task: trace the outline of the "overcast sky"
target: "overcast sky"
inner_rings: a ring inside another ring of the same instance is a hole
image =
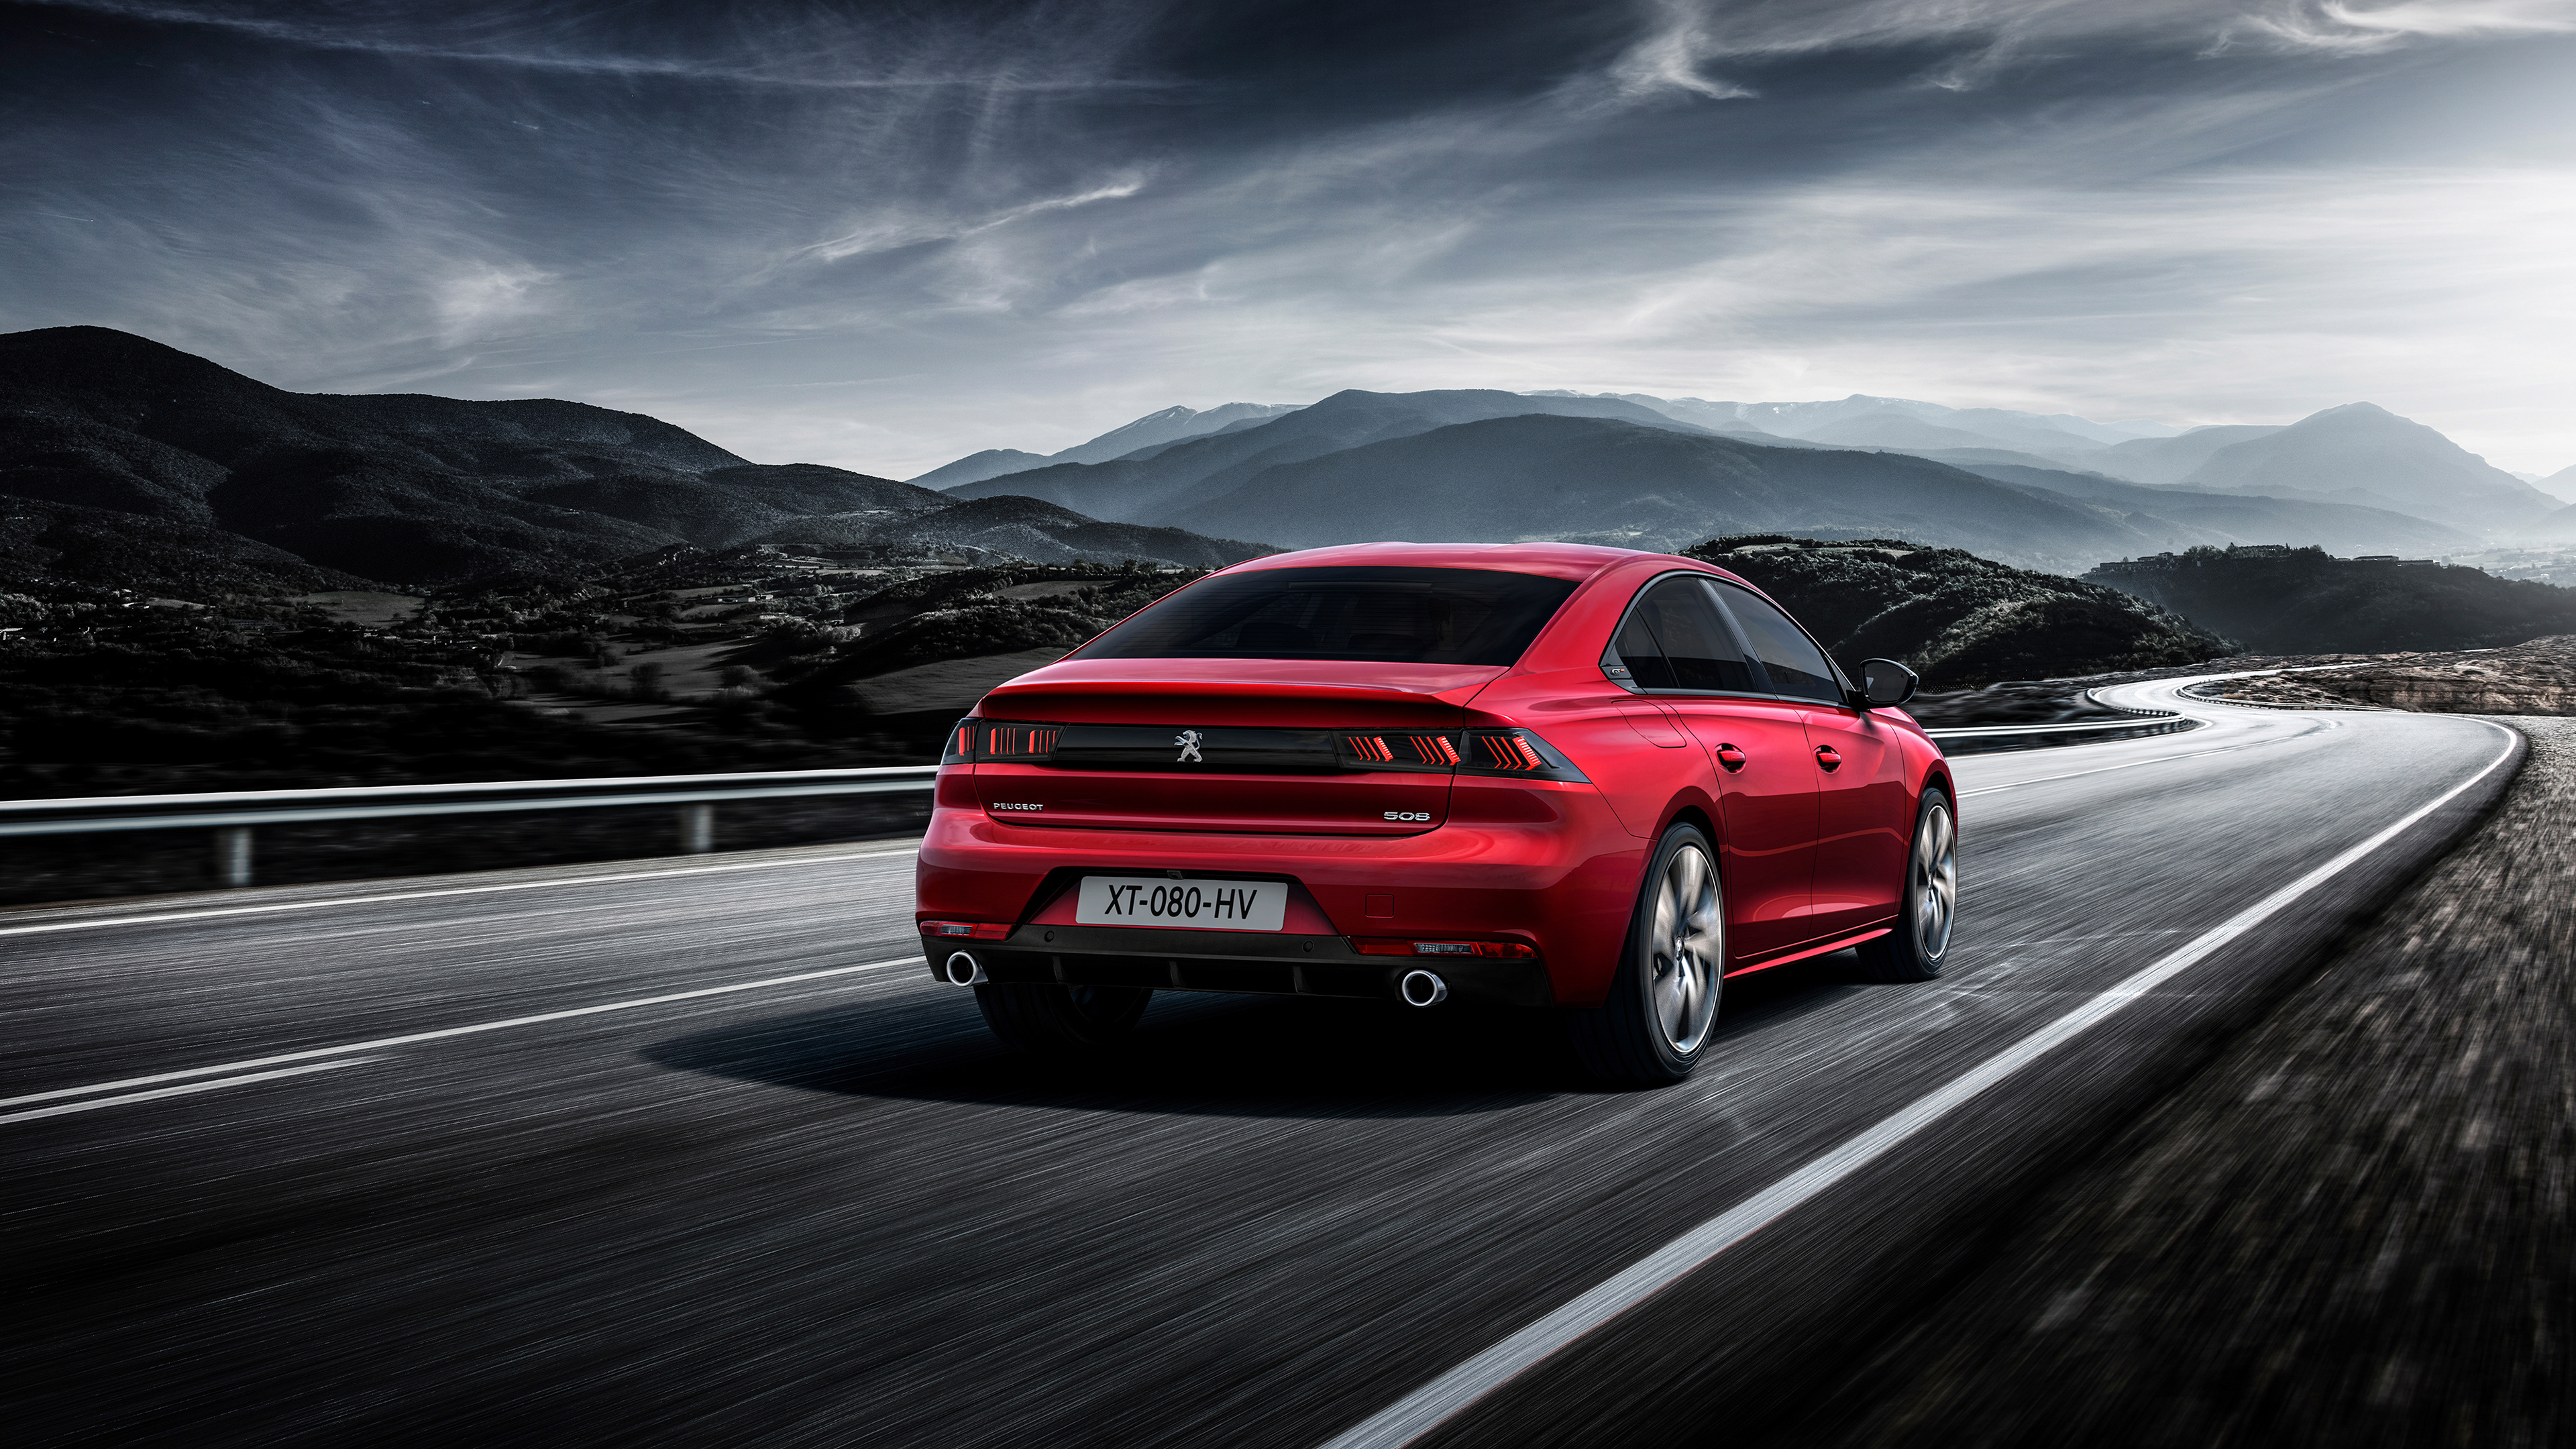
[[[1053,451],[1163,405],[1310,400],[1343,387],[1627,390],[1753,402],[1876,394],[2178,423],[2282,421],[2363,399],[2434,425],[2502,467],[2545,473],[2576,463],[2576,0],[1645,0],[1142,3],[282,3],[0,3],[0,330],[84,322],[137,331],[294,390],[565,397],[663,416],[759,462],[819,461],[902,478],[984,446]]]

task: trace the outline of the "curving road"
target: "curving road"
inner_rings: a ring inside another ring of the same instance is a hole
[[[989,1045],[969,996],[927,982],[909,935],[909,851],[891,843],[0,914],[0,1145],[5,1145],[13,1437],[26,1444],[737,1443],[822,1446],[1679,1442],[1765,1421],[1981,1247],[1979,1226],[2182,1073],[2460,830],[2509,780],[2520,741],[2494,724],[2432,715],[2277,713],[2175,700],[2167,680],[2107,693],[2206,720],[2183,735],[1962,759],[1963,925],[1950,976],[1922,987],[1856,984],[1833,958],[1732,981],[1715,1061],[1678,1089],[1608,1094],[1573,1083],[1525,1020],[1325,1002],[1159,997],[1133,1061],[1088,1075],[1032,1068]]]

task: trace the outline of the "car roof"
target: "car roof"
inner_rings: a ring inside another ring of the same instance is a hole
[[[1473,569],[1533,574],[1580,582],[1620,563],[1657,556],[1629,549],[1555,542],[1498,544],[1383,542],[1325,547],[1263,557],[1235,565],[1227,573],[1280,568],[1368,566]],[[1696,561],[1675,559],[1704,568]]]

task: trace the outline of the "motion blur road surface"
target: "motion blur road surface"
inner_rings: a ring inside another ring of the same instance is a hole
[[[911,853],[891,843],[31,910],[0,916],[12,1438],[25,1444],[728,1443],[807,1445],[1250,1444],[1684,1441],[1768,1415],[1977,1249],[1979,1222],[2166,1087],[2459,831],[2508,782],[2518,739],[2494,724],[2435,716],[2273,712],[2182,702],[2204,727],[2142,740],[1963,758],[1961,930],[1947,977],[1929,985],[1864,985],[1835,957],[1732,980],[1714,1057],[1680,1088],[1608,1093],[1579,1082],[1535,1019],[1348,1003],[1160,995],[1130,1059],[1105,1070],[1035,1067],[990,1043],[968,993],[930,982],[909,927]],[[1681,1236],[1788,1180],[1810,1184],[1755,1233],[1503,1383],[1470,1384],[1447,1417],[1387,1411]],[[2087,1002],[2118,1007],[1829,1182],[1811,1166]],[[2140,996],[2102,995],[2447,794],[2449,800]],[[2130,705],[2172,701],[2163,681],[2109,692]]]

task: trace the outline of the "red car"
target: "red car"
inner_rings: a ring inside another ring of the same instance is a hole
[[[1858,688],[1790,616],[1734,575],[1688,558],[1564,543],[1503,545],[1369,544],[1269,556],[1178,588],[1056,662],[996,687],[950,734],[918,867],[918,924],[934,975],[973,988],[990,1027],[1017,1047],[1060,1052],[1104,1047],[1129,1030],[1156,989],[1495,1003],[1560,1010],[1584,1065],[1607,1079],[1660,1083],[1686,1077],[1709,1041],[1724,978],[1854,946],[1871,977],[1912,982],[1937,976],[1949,946],[1955,891],[1954,792],[1942,753],[1901,710],[1916,676],[1893,661],[1867,660]]]

